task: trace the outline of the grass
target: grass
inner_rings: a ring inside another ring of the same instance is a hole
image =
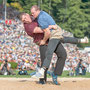
[[[16,70],[13,71],[17,74],[15,75],[0,75],[0,78],[30,78],[32,76],[28,75],[18,75],[18,71]],[[76,78],[79,77],[86,78],[90,78],[90,73],[87,72],[86,75],[73,76],[68,76],[67,73],[68,75],[68,71],[64,71],[61,77],[60,75],[60,78],[66,77],[67,78],[71,78],[72,77]],[[28,74],[35,71],[32,70],[27,72],[29,73]],[[48,78],[52,77],[48,75],[47,75]]]
[[[68,75],[68,71],[64,71],[62,75],[62,76],[59,77],[69,77],[67,78],[72,77],[81,77],[86,78],[90,78],[90,73],[88,72],[87,71],[86,75],[73,76],[68,76],[67,73]]]

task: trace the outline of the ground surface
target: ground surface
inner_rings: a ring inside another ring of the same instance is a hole
[[[58,86],[57,85],[53,85],[52,80],[53,79],[49,78],[47,83],[45,85],[41,85],[37,83],[38,79],[26,78],[0,78],[0,90],[90,90],[90,78],[59,78],[58,81],[62,84]]]

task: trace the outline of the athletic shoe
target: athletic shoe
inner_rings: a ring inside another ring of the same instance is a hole
[[[44,78],[44,71],[45,71],[42,67],[38,72],[37,71],[35,75],[32,75],[32,78]]]
[[[83,37],[85,38],[81,39],[81,43],[89,43],[89,39],[87,37]]]
[[[34,72],[30,73],[30,76],[37,74],[35,73],[37,72]]]
[[[52,74],[52,79],[54,84],[56,85],[60,85],[60,84],[57,80],[57,74],[56,76],[53,72]]]
[[[39,84],[45,84],[45,80],[41,80],[40,79]]]

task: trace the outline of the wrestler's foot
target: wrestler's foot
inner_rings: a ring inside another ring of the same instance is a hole
[[[52,74],[52,79],[54,84],[56,85],[60,85],[60,84],[57,80],[57,74],[56,76],[53,72]]]
[[[35,75],[32,75],[32,78],[44,78],[44,73],[45,71],[42,67],[38,72],[37,71]]]
[[[32,72],[31,74],[30,72],[30,76],[32,76],[36,74],[36,72]]]
[[[86,37],[85,37],[79,41],[82,43],[89,43],[89,39]]]
[[[41,80],[40,79],[39,84],[45,84],[47,82],[45,80]]]

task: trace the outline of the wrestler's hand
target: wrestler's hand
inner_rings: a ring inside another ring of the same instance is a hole
[[[43,40],[41,40],[40,43],[40,45],[45,45],[46,42]]]
[[[49,25],[49,27],[47,28],[52,29],[57,29],[57,25]]]

